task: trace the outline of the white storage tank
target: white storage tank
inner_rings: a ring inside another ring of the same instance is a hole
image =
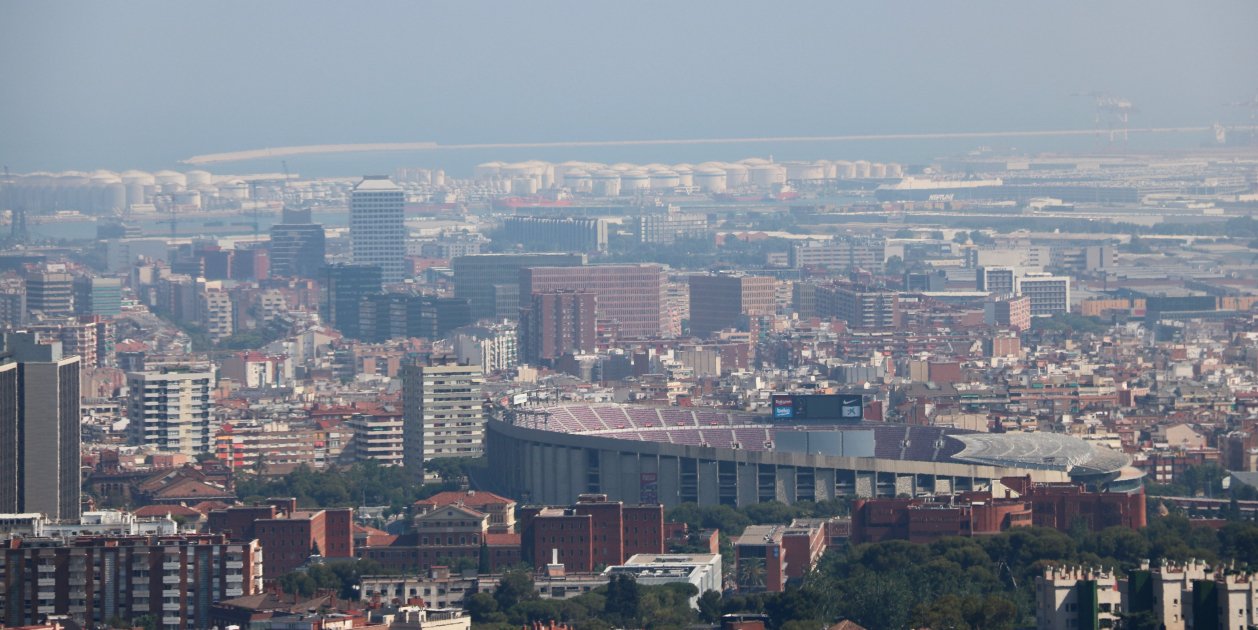
[[[726,184],[728,188],[740,188],[746,186],[749,181],[749,168],[742,164],[735,163],[723,165],[723,169],[726,174]]]
[[[891,178],[899,178],[903,177],[903,170],[902,165],[895,163],[888,163],[886,166],[886,177]]]
[[[672,170],[677,174],[680,186],[689,188],[694,186],[694,171],[689,165],[681,164],[683,165],[678,165]]]
[[[538,190],[538,178],[531,177],[516,177],[511,180],[511,192],[513,195],[530,196],[537,194]]]
[[[192,170],[185,173],[186,183],[189,188],[196,188],[201,189],[210,187],[212,184],[212,173],[202,170]]]
[[[700,167],[695,173],[694,178],[695,185],[699,187],[702,191],[713,193],[720,193],[725,191],[727,187],[725,170],[723,169],[711,166]]]
[[[225,198],[235,200],[247,200],[249,197],[249,187],[243,180],[234,180],[220,187],[220,194]]]
[[[812,181],[824,179],[825,169],[817,164],[805,162],[791,162],[786,164],[786,175],[788,180],[797,181]]]
[[[886,164],[880,163],[872,163],[870,166],[870,178],[882,179],[887,176],[887,168]]]
[[[609,169],[599,171],[593,175],[593,191],[596,195],[605,196],[619,196],[621,187],[620,172]]]
[[[183,207],[188,207],[201,208],[202,204],[202,200],[201,191],[194,189],[190,189],[174,193],[173,198],[176,205]]]
[[[675,172],[671,170],[660,170],[650,173],[650,189],[658,191],[666,191],[674,189],[681,185],[679,175]]]
[[[844,160],[837,160],[832,163],[835,169],[835,177],[838,179],[851,179],[855,177],[855,167],[852,162]]]
[[[162,186],[164,191],[167,185],[172,185],[177,188],[181,188],[186,187],[187,183],[186,177],[181,173],[169,170],[163,170],[154,174],[157,186]]]
[[[498,161],[492,161],[485,163],[479,164],[473,168],[474,179],[479,181],[491,179],[499,175],[505,163]]]
[[[750,177],[753,184],[758,187],[765,188],[769,188],[776,184],[780,184],[786,182],[786,169],[780,165],[768,163],[755,166],[750,169]]]
[[[575,192],[585,193],[589,193],[593,191],[593,180],[591,176],[587,171],[580,169],[573,169],[567,171],[564,175],[564,186]]]
[[[858,160],[854,162],[854,170],[855,168],[854,178],[861,179],[870,178],[871,166],[870,162],[863,160]]]
[[[632,194],[650,189],[650,184],[649,175],[644,170],[634,170],[621,173],[621,194]]]

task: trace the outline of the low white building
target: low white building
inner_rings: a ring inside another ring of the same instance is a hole
[[[636,554],[628,559],[623,565],[608,567],[603,573],[608,579],[615,574],[632,574],[640,585],[657,585],[680,582],[686,582],[694,585],[698,590],[696,595],[690,599],[691,608],[698,609],[698,598],[707,590],[722,592],[722,557],[718,554]]]

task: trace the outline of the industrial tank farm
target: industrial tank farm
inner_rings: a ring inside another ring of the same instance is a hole
[[[824,160],[775,162],[762,158],[748,158],[735,162],[704,162],[697,165],[684,163],[672,164],[653,163],[642,165],[627,163],[604,164],[591,162],[571,161],[555,164],[535,160],[516,163],[493,161],[480,164],[473,168],[473,179],[492,190],[506,194],[519,194],[523,191],[540,191],[562,186],[572,193],[609,197],[647,193],[692,192],[719,194],[752,188],[767,189],[787,183],[819,185],[840,180],[869,180],[898,179],[904,174],[900,164]]]

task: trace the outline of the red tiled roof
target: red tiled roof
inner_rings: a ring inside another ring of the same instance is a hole
[[[177,516],[182,517],[200,518],[204,515],[195,509],[180,505],[150,505],[136,509],[133,513],[136,517],[143,518],[160,518],[169,515],[173,517]]]
[[[445,491],[415,502],[415,505],[422,505],[438,507],[443,507],[448,505],[459,504],[472,507],[491,505],[508,505],[516,502],[513,500],[490,492],[478,491],[465,492],[461,491]]]
[[[517,533],[487,533],[484,538],[486,545],[493,546],[519,546],[521,543],[521,535]]]

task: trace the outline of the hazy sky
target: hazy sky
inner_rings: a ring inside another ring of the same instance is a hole
[[[1203,125],[1246,116],[1222,103],[1250,98],[1258,91],[1258,1],[1193,2],[1105,1],[741,2],[279,2],[15,2],[0,0],[0,160],[16,171],[169,166],[193,154],[301,144],[394,141],[485,142],[1085,128],[1092,124],[1091,102],[1070,93],[1102,90],[1128,97],[1139,107],[1133,126]]]

